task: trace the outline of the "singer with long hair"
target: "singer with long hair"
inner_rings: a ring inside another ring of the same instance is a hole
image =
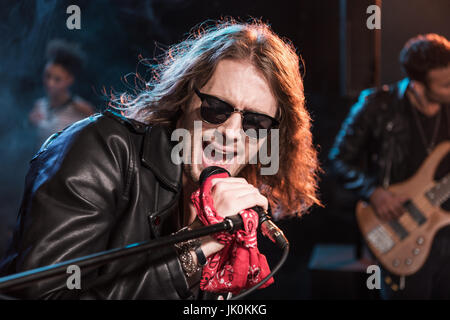
[[[257,21],[242,23],[230,19],[198,28],[184,41],[171,47],[159,64],[153,67],[153,77],[137,95],[124,94],[111,100],[111,109],[72,125],[50,139],[31,162],[13,241],[1,265],[1,276],[60,262],[105,250],[176,233],[185,228],[196,229],[210,221],[241,213],[252,207],[271,208],[275,218],[303,215],[313,204],[320,204],[317,195],[317,175],[319,167],[310,129],[311,119],[306,108],[298,56],[292,44],[276,35],[267,24]],[[227,239],[210,236],[185,244],[114,262],[100,268],[82,273],[80,290],[68,290],[65,281],[47,280],[13,293],[20,297],[44,299],[208,299],[229,291],[235,293],[249,284],[236,282],[237,277],[222,278],[219,271],[213,279],[201,272],[215,259],[223,265],[222,275],[239,271],[250,272],[255,283],[261,280],[260,271],[267,267],[264,257],[258,253],[254,239],[243,233],[239,240],[244,244],[236,251],[226,244]],[[173,158],[175,144],[172,133],[183,129],[191,138],[188,161],[178,162]],[[278,150],[276,170],[268,174],[260,174],[264,166],[256,155],[269,140],[270,150]],[[199,187],[199,175],[208,166],[224,167],[232,176],[212,179],[207,189]],[[245,266],[236,261],[236,255],[247,250],[259,261]],[[249,214],[243,217],[246,222],[253,217]],[[279,139],[271,139],[275,131]],[[224,258],[228,253],[232,262]],[[222,284],[234,289],[227,290]],[[238,156],[243,149],[243,157]]]

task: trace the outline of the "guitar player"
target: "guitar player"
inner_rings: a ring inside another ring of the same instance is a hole
[[[332,170],[344,188],[355,193],[359,199],[364,200],[371,204],[379,218],[385,220],[396,219],[404,213],[402,205],[407,199],[404,195],[391,193],[385,189],[389,186],[405,180],[414,175],[422,163],[437,145],[441,142],[450,140],[450,43],[445,37],[435,34],[427,34],[414,37],[407,42],[400,53],[400,63],[407,77],[397,83],[363,91],[344,122],[329,155]],[[382,268],[382,283],[381,298],[386,299],[450,299],[450,226],[441,229],[435,236],[429,257],[423,267],[415,273],[406,277],[395,276]],[[448,153],[440,163],[435,173],[436,180],[450,172],[450,157]],[[450,211],[450,201],[448,200],[440,206],[445,210]]]

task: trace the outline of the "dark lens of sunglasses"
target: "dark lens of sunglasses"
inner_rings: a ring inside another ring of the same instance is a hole
[[[255,128],[246,128],[244,127],[243,129],[246,135],[252,138],[258,139],[266,137],[268,135],[268,131],[267,129]]]
[[[219,124],[225,122],[230,116],[233,111],[232,107],[218,100],[211,98],[206,98],[202,101],[201,110],[201,115],[207,122],[215,124]]]
[[[207,97],[203,99],[200,110],[202,118],[206,121],[212,124],[220,124],[225,122],[230,117],[234,110],[232,107],[225,103],[212,97]],[[256,138],[261,138],[267,136],[268,131],[273,127],[273,121],[268,117],[254,113],[246,113],[243,118],[243,129],[249,137]],[[262,132],[258,131],[263,128]]]
[[[201,110],[201,115],[203,119],[209,123],[216,124],[220,124],[225,122],[229,117],[231,113],[221,112],[221,110],[218,110],[210,107],[206,107],[202,106],[200,112]]]
[[[244,122],[243,124],[244,128],[253,128],[257,130],[260,129],[264,129],[268,130],[268,129],[272,128],[273,124],[272,120],[269,118],[262,115],[253,114],[249,113],[251,114],[245,114],[244,118]]]
[[[273,126],[273,121],[269,118],[263,115],[253,114],[251,113],[244,116],[243,124],[243,128],[246,133],[248,129],[248,135],[257,138],[261,138],[267,136],[268,132]],[[253,133],[256,132],[256,135]]]

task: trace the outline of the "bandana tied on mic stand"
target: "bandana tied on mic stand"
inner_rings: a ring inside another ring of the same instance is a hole
[[[257,213],[251,209],[246,209],[239,212],[244,222],[244,230],[240,230],[232,234],[224,232],[213,235],[217,240],[224,245],[223,249],[209,257],[207,263],[203,268],[200,284],[200,289],[205,291],[218,292],[231,292],[235,294],[239,293],[241,290],[249,288],[257,284],[269,274],[270,270],[265,256],[258,251],[257,244],[257,230],[259,218]],[[191,200],[197,211],[197,214],[200,220],[204,225],[208,225],[222,222],[223,218],[216,213],[211,195],[212,178],[219,178],[228,177],[228,173],[220,173],[206,179],[200,188],[191,195]],[[275,281],[271,278],[259,288],[265,288]]]

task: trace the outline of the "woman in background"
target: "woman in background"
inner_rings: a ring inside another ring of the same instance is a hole
[[[37,128],[38,132],[39,146],[51,135],[63,129],[71,124],[84,118],[94,113],[94,109],[92,105],[80,97],[73,94],[70,89],[83,66],[83,53],[74,45],[63,40],[53,40],[48,44],[46,54],[47,62],[44,69],[43,76],[43,80],[46,96],[38,99],[29,115],[30,122]]]

